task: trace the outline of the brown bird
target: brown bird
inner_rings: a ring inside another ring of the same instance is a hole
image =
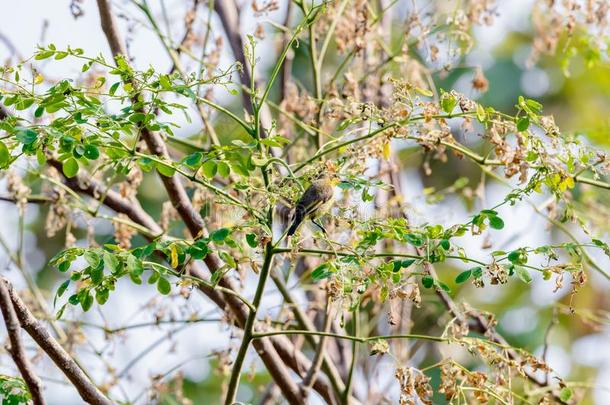
[[[334,187],[340,182],[336,175],[325,172],[307,188],[296,204],[291,225],[287,233],[287,237],[293,235],[304,220],[308,218],[326,234],[326,229],[316,220],[329,210],[333,203]]]

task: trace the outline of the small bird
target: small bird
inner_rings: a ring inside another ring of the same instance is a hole
[[[292,223],[287,233],[287,237],[294,234],[304,219],[308,218],[326,234],[326,229],[316,220],[324,214],[332,205],[334,192],[334,188],[339,182],[339,178],[334,174],[325,172],[308,187],[298,201],[296,205],[292,219]]]

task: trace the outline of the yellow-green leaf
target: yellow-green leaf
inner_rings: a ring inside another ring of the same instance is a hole
[[[76,159],[74,158],[69,158],[63,163],[62,170],[64,174],[66,177],[71,178],[77,175],[77,174],[79,170],[79,165]]]

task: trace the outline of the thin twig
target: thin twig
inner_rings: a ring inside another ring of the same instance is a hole
[[[346,382],[346,386],[345,390],[342,394],[342,403],[345,405],[349,405],[349,400],[351,393],[353,385],[353,379],[358,356],[358,350],[357,341],[352,341],[352,357]],[[360,315],[358,309],[361,307],[357,306],[357,307],[353,312],[352,318],[353,326],[353,336],[358,337],[359,335],[360,324],[359,317]]]
[[[548,351],[550,344],[550,338],[551,332],[554,326],[558,323],[557,314],[557,308],[553,308],[550,321],[546,329],[544,336],[543,343],[544,343],[542,357],[543,362],[547,362]],[[550,371],[545,373],[545,384],[549,384]]]
[[[301,388],[303,392],[304,399],[307,399],[309,391],[310,390],[323,362],[324,354],[326,350],[327,336],[320,336],[312,364],[301,384]],[[331,299],[327,292],[326,297],[326,304],[324,313],[323,332],[329,333],[332,321],[331,313]]]

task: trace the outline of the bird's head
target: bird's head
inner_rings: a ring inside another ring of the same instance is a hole
[[[333,187],[337,186],[341,181],[341,180],[338,174],[334,172],[322,171],[324,172],[319,173],[317,177],[316,176],[316,181],[320,181],[321,180],[328,183],[329,184]]]
[[[317,177],[317,180],[325,180],[329,182],[333,187],[337,186],[341,181],[341,180],[337,172],[337,168],[332,161],[326,161],[323,168]]]

